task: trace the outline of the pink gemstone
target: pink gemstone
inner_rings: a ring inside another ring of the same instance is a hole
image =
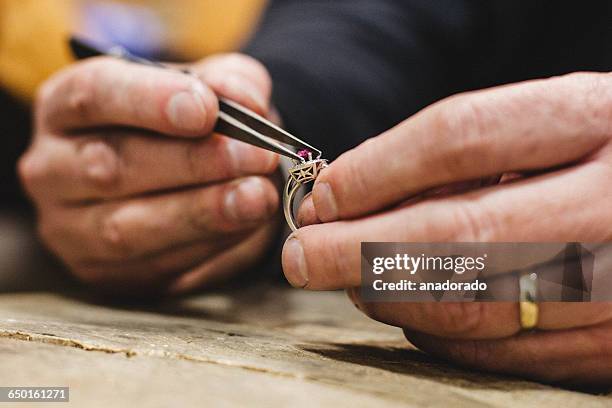
[[[297,152],[297,155],[304,159],[308,159],[311,152],[308,150],[304,149]]]

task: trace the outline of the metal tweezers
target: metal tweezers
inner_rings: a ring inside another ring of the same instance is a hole
[[[279,154],[298,162],[305,162],[309,157],[320,158],[322,153],[317,149],[296,137],[245,107],[237,103],[224,98],[219,98],[219,117],[214,131],[226,136]],[[69,44],[72,52],[77,59],[84,59],[99,56],[113,56],[129,62],[161,68],[175,70],[190,75],[189,70],[179,70],[156,61],[153,61],[136,56],[121,46],[115,46],[104,50],[87,42],[75,37],[70,37]]]

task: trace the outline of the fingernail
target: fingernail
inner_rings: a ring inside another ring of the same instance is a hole
[[[204,98],[203,92],[195,87],[189,91],[182,91],[172,96],[167,106],[167,112],[168,118],[172,125],[180,130],[193,132],[202,130],[206,124],[206,111],[203,98]]]
[[[267,218],[270,214],[270,209],[265,194],[263,183],[258,177],[251,177],[240,182],[228,192],[225,198],[224,207],[225,214],[228,219],[235,222],[250,222],[259,221]]]
[[[273,171],[278,162],[275,153],[260,149],[239,141],[230,139],[227,142],[227,147],[230,157],[232,169],[235,171],[231,174],[237,175],[258,173],[265,174]]]
[[[285,277],[292,286],[298,288],[305,288],[309,282],[308,271],[303,248],[300,242],[297,238],[291,238],[285,243],[282,256],[283,260],[283,265]]]
[[[328,183],[317,183],[313,190],[313,197],[316,213],[319,219],[324,222],[331,222],[339,219],[338,209],[333,191],[331,187]]]

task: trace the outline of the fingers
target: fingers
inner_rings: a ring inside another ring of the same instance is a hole
[[[317,218],[316,212],[312,198],[312,194],[308,194],[304,199],[300,206],[297,216],[297,223],[300,227],[309,225],[318,224],[322,222]]]
[[[107,134],[101,133],[75,138],[50,137],[38,140],[22,160],[20,171],[24,185],[33,197],[60,202],[71,202],[132,196],[142,193],[217,182],[247,175],[261,175],[273,173],[278,163],[277,155],[241,142],[215,135],[207,139],[187,140],[128,130],[112,130]]]
[[[263,116],[267,116],[270,108],[270,101],[272,89],[272,81],[265,67],[256,60],[247,55],[237,54],[223,54],[207,58],[193,68],[193,72],[218,95],[222,96],[239,103]]]
[[[190,135],[168,125],[168,113],[172,113],[169,107],[162,113],[164,104],[177,92],[193,88],[203,89],[207,97],[212,95],[212,123],[216,120],[216,97],[197,77],[167,70],[154,69],[111,59],[100,58],[79,65],[60,74],[46,85],[41,93],[38,116],[42,118],[35,144],[21,164],[22,176],[31,195],[47,200],[51,198],[71,201],[124,197],[141,193],[219,181],[246,175],[269,174],[275,169],[278,157],[272,153],[238,142],[217,137],[209,143],[203,140],[165,139],[159,134]],[[193,70],[219,93],[265,115],[268,104],[257,104],[258,100],[268,100],[271,90],[271,82],[264,67],[249,57],[231,54],[207,59]],[[48,135],[49,126],[84,128],[103,126],[107,129],[77,137],[54,137]],[[149,129],[156,132],[130,130],[125,126]],[[200,130],[192,135],[203,135]],[[201,112],[194,115],[202,118]]]
[[[447,338],[460,339],[477,339],[502,338],[514,335],[521,330],[517,302],[503,302],[493,303],[475,302],[453,303],[398,303],[394,304],[386,303],[365,303],[358,296],[357,301],[362,311],[371,318],[391,325]]]
[[[57,130],[73,130],[101,126],[117,125],[142,128],[169,135],[184,136],[201,136],[210,133],[217,119],[218,101],[213,92],[195,77],[170,70],[159,69],[126,62],[111,58],[98,58],[75,65],[59,74],[42,87],[37,103],[37,126],[42,132]]]
[[[359,309],[373,319],[391,325],[447,339],[500,339],[515,335],[521,331],[518,303],[514,302],[470,302],[456,303],[448,302],[434,303],[426,302],[402,303],[364,302],[359,293],[353,293],[352,299]],[[612,320],[612,305],[605,303],[552,303],[540,303],[539,321],[537,328],[543,330],[562,330],[593,326]]]
[[[405,331],[406,337],[417,347],[435,356],[476,369],[523,376],[540,381],[570,385],[593,385],[608,386],[612,380],[612,343],[611,338],[612,320],[599,325],[581,329],[556,332],[547,332],[527,333],[518,336],[496,340],[465,340],[445,339],[409,330]]]
[[[575,74],[550,80],[536,81],[455,96],[434,105],[379,137],[370,140],[342,156],[323,172],[315,184],[313,196],[318,216],[324,222],[351,218],[384,208],[430,188],[458,181],[471,180],[506,172],[550,168],[578,160],[592,153],[609,141],[612,124],[612,74]]]
[[[198,288],[209,287],[229,278],[261,261],[273,239],[277,236],[274,232],[278,227],[278,225],[269,224],[254,232],[250,237],[240,241],[241,242],[229,249],[220,253],[215,257],[186,273],[179,276],[169,285],[168,293],[176,295],[183,294]]]
[[[478,188],[498,184],[498,177],[491,179],[484,179],[475,181],[455,183],[438,188],[432,189],[417,195],[411,197],[402,202],[400,206],[406,206],[411,205],[432,197],[441,197],[468,191]],[[318,218],[312,195],[312,193],[308,193],[300,205],[297,216],[298,225],[301,227],[316,224],[323,222]]]
[[[612,189],[605,189],[611,176],[610,167],[597,162],[590,162],[582,166],[452,197],[425,201],[414,205],[358,220],[315,225],[303,228],[292,235],[285,245],[282,258],[285,275],[293,286],[316,290],[332,290],[360,286],[360,242],[562,242],[566,241],[601,242],[609,240],[611,216],[608,205],[612,197]]]
[[[561,330],[591,326],[612,320],[612,304],[600,302],[590,303],[547,302],[541,304],[540,310],[539,321],[537,327],[543,330]]]
[[[94,262],[98,260],[111,261],[123,261],[162,251],[180,245],[207,239],[213,241],[227,235],[253,230],[270,219],[278,208],[278,194],[275,187],[267,178],[250,177],[225,184],[153,196],[146,196],[120,202],[110,202],[92,206],[59,209],[43,212],[40,222],[43,239],[63,258]]]
[[[154,254],[128,260],[114,261],[74,261],[69,264],[71,271],[84,283],[99,290],[117,295],[126,295],[158,293],[162,291],[183,272],[200,265],[213,258],[219,253],[235,245],[244,237],[239,234],[212,242],[208,241],[195,242],[176,247]]]
[[[142,66],[108,58],[99,58],[75,65],[54,77],[42,88],[37,102],[35,143],[19,165],[20,174],[27,189],[40,210],[40,230],[44,241],[83,279],[101,285],[116,282],[158,286],[162,279],[176,279],[175,272],[202,265],[270,221],[278,206],[278,191],[269,179],[258,177],[240,178],[249,175],[269,175],[279,163],[277,155],[216,135],[204,140],[199,137],[211,134],[218,115],[217,93],[264,115],[268,113],[271,82],[263,66],[250,58],[236,55],[226,55],[209,59],[192,69],[194,75]],[[244,251],[246,259],[236,264],[251,262],[256,257]],[[257,248],[267,241],[261,239],[252,246]],[[167,138],[163,136],[183,136],[183,138]],[[227,260],[215,264],[227,266]]]

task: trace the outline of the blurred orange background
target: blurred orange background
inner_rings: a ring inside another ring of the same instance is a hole
[[[162,22],[164,29],[164,45],[178,57],[187,60],[195,60],[214,53],[235,50],[245,41],[258,19],[265,4],[265,0],[114,0],[0,0],[0,85],[14,95],[26,102],[30,102],[39,84],[53,73],[72,61],[65,42],[70,33],[87,31],[88,27],[84,27],[81,14],[82,8],[93,3],[121,4],[146,7]]]

